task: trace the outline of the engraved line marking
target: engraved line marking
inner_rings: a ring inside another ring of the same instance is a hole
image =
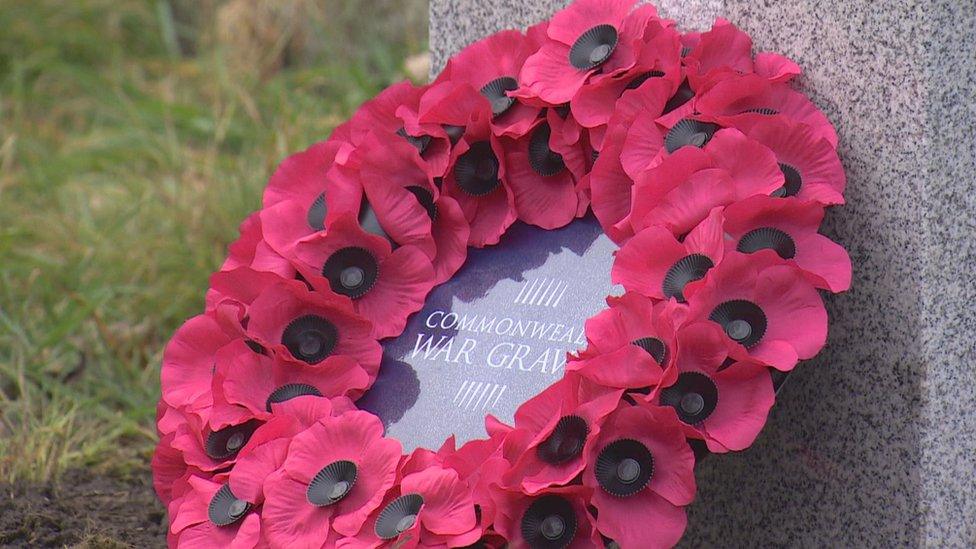
[[[475,387],[469,398],[465,399],[467,400],[463,402],[462,408],[467,409],[471,403],[471,402],[478,393],[484,383],[485,382],[473,382],[471,386]]]
[[[474,410],[478,408],[488,391],[488,389],[494,386],[494,384],[486,383],[483,389],[477,399],[473,403],[469,409]]]
[[[548,307],[553,297],[558,291],[562,284],[556,281],[555,287],[550,292],[548,287],[547,290],[540,299],[539,305]]]
[[[507,385],[501,387],[501,390],[495,400],[491,406],[492,410],[495,407],[507,388]]]
[[[536,302],[535,305],[542,305],[549,295],[555,284],[558,289],[558,283],[556,279],[552,279],[542,294]]]
[[[520,300],[523,296],[530,282],[526,281],[522,286],[518,294],[514,300],[513,302],[518,304]]]
[[[501,386],[495,383],[490,393],[482,405],[482,410],[487,409],[489,403],[496,393]]]
[[[452,402],[456,404],[457,403],[462,391],[463,391],[470,381],[466,380],[465,379],[461,385],[456,394]]]
[[[555,302],[552,306],[554,308],[558,307],[565,293],[569,286],[567,283],[566,285],[564,285],[561,292]]]
[[[528,303],[529,297],[535,289],[535,285],[539,282],[539,278],[533,278],[531,286],[527,281],[525,284],[528,288],[525,292],[525,295],[523,295],[521,300],[517,302],[524,304]]]
[[[538,295],[542,289],[546,282],[546,278],[543,278],[541,283],[533,294],[531,298],[528,303],[529,304],[534,306]]]
[[[553,307],[553,302],[560,290],[565,291],[567,284],[563,282],[559,282],[553,291],[548,297],[544,305],[547,307]]]
[[[471,393],[473,386],[474,388],[474,382],[470,382],[465,393],[457,403],[458,407],[463,407],[463,405],[464,401],[469,397],[467,396]]]

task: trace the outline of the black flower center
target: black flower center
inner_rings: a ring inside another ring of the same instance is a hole
[[[322,269],[322,275],[329,280],[331,289],[338,294],[345,295],[353,299],[357,299],[365,295],[374,285],[378,279],[379,267],[375,258],[368,250],[358,247],[347,247],[336,251],[327,259]]]
[[[335,348],[339,335],[337,327],[327,319],[316,315],[304,315],[293,320],[288,324],[282,333],[281,342],[295,358],[309,364],[316,364],[331,354]]]
[[[709,319],[721,325],[728,337],[748,348],[758,344],[765,333],[767,326],[767,318],[762,309],[754,303],[746,300],[731,300],[719,304],[710,314]]]
[[[538,174],[544,177],[548,177],[556,175],[566,168],[566,166],[561,155],[551,149],[549,144],[551,133],[551,128],[547,122],[542,122],[533,132],[530,139],[528,147],[528,157],[531,168]]]
[[[465,131],[465,127],[456,125],[444,125],[442,126],[450,141],[451,145],[455,145],[460,139],[463,135]]]
[[[626,85],[625,90],[630,90],[635,89],[639,87],[644,83],[651,78],[656,77],[662,77],[666,74],[660,71],[653,70],[651,71],[645,72],[639,75],[634,78]]]
[[[224,484],[214,495],[211,500],[208,507],[208,517],[212,523],[219,527],[230,525],[238,521],[250,510],[252,506],[249,502],[239,499],[232,493],[228,484]]]
[[[406,190],[413,194],[417,201],[425,210],[431,221],[436,221],[438,212],[434,198],[432,193],[424,187],[418,186],[407,186]]]
[[[454,171],[455,178],[460,189],[471,196],[484,196],[498,188],[502,184],[498,178],[499,162],[488,141],[480,141],[471,145],[470,149],[460,156],[455,164]]]
[[[667,151],[672,153],[684,146],[704,147],[713,136],[721,127],[715,124],[700,121],[691,119],[682,119],[671,128],[665,137],[664,144]]]
[[[647,353],[660,365],[664,365],[668,355],[666,344],[660,339],[655,337],[645,337],[632,341],[631,343],[641,348]]]
[[[765,249],[769,249],[774,250],[782,259],[789,259],[794,257],[796,252],[795,243],[791,236],[782,230],[770,227],[761,227],[748,232],[739,239],[737,247],[737,251],[744,253],[751,253]]]
[[[581,454],[589,431],[586,421],[581,417],[573,415],[561,417],[550,434],[537,448],[537,456],[544,461],[551,464],[559,464],[572,460]]]
[[[522,537],[531,549],[561,549],[569,546],[575,536],[578,524],[575,512],[570,502],[558,495],[545,495],[534,500],[522,515],[521,527]]]
[[[510,76],[503,76],[490,81],[481,88],[480,93],[490,102],[493,116],[497,117],[503,114],[513,106],[516,100],[508,96],[506,92],[518,89],[518,81],[514,78]]]
[[[407,140],[412,146],[414,146],[421,155],[425,152],[432,138],[428,135],[415,136],[407,134],[406,129],[402,127],[395,132],[400,136]]]
[[[355,463],[345,460],[341,460],[332,463],[323,468],[317,473],[308,486],[306,494],[308,502],[319,507],[330,506],[340,501],[350,493],[358,478],[358,469]]]
[[[294,383],[292,384],[286,384],[279,387],[272,392],[267,399],[266,404],[267,411],[271,412],[272,404],[284,402],[302,396],[311,396],[322,397],[321,392],[315,387],[311,385],[302,383]]]
[[[695,94],[686,78],[681,84],[674,94],[667,102],[664,107],[663,114],[667,114],[675,110],[683,105],[693,98]]]
[[[364,197],[361,203],[358,219],[359,225],[365,232],[379,236],[384,238],[395,244],[383,228],[373,207]]]
[[[316,230],[323,230],[327,209],[325,197],[325,193],[323,192],[317,196],[310,206],[307,213],[307,221],[310,227]]]
[[[253,433],[261,424],[260,420],[253,419],[244,423],[227,427],[210,433],[205,443],[205,452],[211,458],[218,461],[229,459],[236,455],[247,442]]]
[[[802,186],[802,176],[796,168],[788,164],[783,163],[779,163],[779,167],[784,176],[785,181],[784,185],[770,194],[775,197],[785,197],[796,196],[799,192]]]
[[[417,517],[424,502],[423,497],[419,494],[408,494],[399,497],[388,504],[381,512],[375,524],[375,533],[382,539],[387,540],[395,538],[412,527],[416,523]]]
[[[703,278],[714,265],[710,257],[700,254],[691,254],[683,258],[670,267],[665,275],[662,286],[662,290],[666,298],[674,297],[678,302],[685,302],[683,291],[686,285],[691,282]]]
[[[581,70],[589,70],[602,64],[609,59],[618,43],[618,32],[612,25],[602,24],[591,28],[582,34],[570,48],[569,57],[570,64],[574,67]]]
[[[605,447],[598,455],[594,470],[598,483],[605,492],[617,497],[624,497],[631,496],[641,491],[648,483],[652,477],[654,460],[650,450],[642,443],[632,439],[618,439]]]
[[[717,387],[707,375],[699,372],[684,372],[679,375],[674,385],[661,390],[660,400],[662,405],[674,407],[680,420],[687,424],[697,424],[707,419],[717,406],[719,396]]]

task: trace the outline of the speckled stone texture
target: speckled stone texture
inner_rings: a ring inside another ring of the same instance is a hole
[[[976,2],[972,0],[911,1],[823,0],[666,0],[657,3],[661,12],[684,28],[707,28],[715,16],[728,18],[753,36],[756,51],[770,50],[788,54],[806,71],[798,84],[833,120],[841,137],[840,153],[849,177],[846,206],[830,213],[824,232],[848,247],[856,269],[853,290],[827,300],[832,323],[828,347],[819,357],[800,366],[781,391],[764,433],[749,451],[705,460],[698,469],[699,498],[690,509],[684,547],[810,546],[916,546],[963,547],[976,545],[976,249],[976,53]],[[435,72],[461,47],[493,31],[535,23],[567,4],[568,0],[431,0],[431,42]]]

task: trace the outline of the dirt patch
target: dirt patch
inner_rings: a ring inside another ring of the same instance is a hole
[[[148,474],[143,477],[125,478],[98,475],[82,470],[67,472],[57,483],[46,484],[26,483],[0,485],[0,547],[135,547],[140,548],[165,547],[166,522],[164,509],[155,497]]]

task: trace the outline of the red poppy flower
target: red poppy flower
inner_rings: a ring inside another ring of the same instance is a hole
[[[559,547],[569,549],[589,549],[604,545],[594,525],[594,520],[587,507],[593,490],[583,485],[547,488],[534,496],[516,490],[496,489],[491,492],[499,511],[494,526],[497,531],[515,547]]]
[[[443,466],[457,471],[460,478],[472,488],[472,499],[479,509],[480,525],[489,525],[493,523],[496,512],[495,502],[490,495],[489,485],[497,483],[502,474],[510,468],[511,464],[505,457],[502,447],[511,428],[488,416],[485,423],[491,423],[500,429],[489,428],[489,439],[471,440],[458,449],[454,450],[454,436],[451,437],[438,454],[442,457]]]
[[[243,327],[247,322],[247,310],[251,303],[266,289],[277,284],[296,280],[294,276],[286,278],[274,273],[252,269],[248,265],[214,273],[210,276],[210,286],[205,297],[205,312],[212,315],[229,333],[244,335]]]
[[[599,531],[622,547],[673,547],[684,532],[687,520],[683,507],[693,502],[696,489],[694,473],[695,457],[685,438],[680,422],[672,409],[639,404],[634,406],[623,405],[607,418],[596,444],[591,448],[588,466],[583,477],[583,483],[594,491],[590,502],[597,510],[596,526]]]
[[[775,396],[771,377],[768,368],[751,359],[737,345],[731,345],[720,327],[708,322],[695,322],[678,331],[679,352],[676,362],[678,377],[672,385],[661,387],[650,396],[656,405],[672,407],[685,425],[686,435],[704,440],[709,450],[718,453],[742,450],[750,446],[764,425]]]
[[[794,122],[782,115],[769,116],[742,118],[736,121],[737,128],[748,136],[770,149],[775,155],[785,178],[784,187],[776,191],[773,196],[794,197],[804,200],[812,200],[824,205],[844,204],[843,194],[846,184],[846,175],[835,148],[825,139],[817,135],[811,127],[805,124]]]
[[[444,179],[443,191],[458,202],[470,226],[468,245],[476,247],[497,244],[501,236],[516,219],[515,201],[504,159],[504,150],[499,140],[490,134],[488,123],[490,115],[487,111],[477,111],[467,124],[463,136],[453,149],[451,167]]]
[[[242,267],[250,267],[258,271],[275,273],[284,278],[293,278],[296,273],[294,266],[283,256],[270,246],[265,239],[264,229],[261,219],[264,210],[252,214],[240,225],[240,237],[229,245],[227,258],[219,270],[223,271],[236,269]]]
[[[442,193],[423,167],[423,162],[415,150],[407,144],[382,142],[374,135],[367,138],[357,153],[363,156],[358,174],[369,202],[384,233],[399,245],[413,245],[423,250],[433,262],[436,285],[446,281],[460,268],[466,258],[467,244],[470,228],[458,203],[452,198]]]
[[[647,353],[665,372],[672,363],[676,349],[675,327],[680,321],[681,312],[675,303],[658,302],[634,292],[627,292],[621,296],[607,298],[608,308],[587,320],[585,326],[587,341],[587,348],[579,353],[579,357],[584,359],[613,352],[621,348],[635,346]]]
[[[582,86],[570,102],[574,117],[590,131],[592,141],[597,149],[601,150],[606,126],[615,110],[615,106],[622,95],[633,93],[649,80],[662,81],[669,97],[677,90],[681,82],[680,43],[678,34],[673,27],[658,19],[647,21],[642,38],[635,42],[636,62],[630,69],[618,73],[612,78],[595,78]]]
[[[189,489],[179,500],[176,514],[171,520],[170,532],[175,536],[175,547],[182,548],[215,547],[231,547],[245,549],[257,547],[261,544],[260,516],[254,511],[253,503],[235,497],[226,481],[226,475],[220,475],[210,480],[192,475],[188,480]]]
[[[821,205],[792,198],[782,199],[758,195],[728,206],[724,212],[724,231],[732,238],[727,243],[728,247],[744,253],[773,253],[802,269],[814,286],[837,293],[849,289],[852,275],[851,261],[845,248],[817,232],[823,218],[825,209]]]
[[[342,540],[338,546],[353,548],[372,548],[384,546],[389,541],[402,548],[425,547],[461,547],[475,543],[482,535],[470,489],[466,484],[459,480],[457,472],[432,463],[426,463],[415,471],[408,472],[401,467],[402,481],[386,494],[382,505],[372,513],[357,537]]]
[[[264,192],[262,202],[263,208],[269,208],[280,202],[293,200],[309,205],[324,192],[327,186],[326,174],[336,163],[337,158],[346,159],[353,149],[353,145],[340,139],[331,139],[315,143],[303,151],[289,156],[280,163],[272,175]]]
[[[408,316],[422,307],[425,299],[433,285],[433,267],[428,257],[419,249],[413,246],[401,246],[393,251],[387,239],[364,232],[350,214],[337,219],[326,231],[300,243],[295,252],[301,263],[298,267],[305,279],[319,292],[330,292],[350,299],[356,312],[373,322],[373,337],[380,338],[398,335],[403,330]]]
[[[515,140],[502,138],[507,179],[513,193],[516,210],[520,219],[525,222],[549,230],[565,226],[573,220],[581,209],[585,212],[586,206],[580,207],[580,202],[586,202],[586,197],[578,185],[587,170],[584,148],[579,145],[563,146],[553,134],[547,119],[537,119],[526,136]]]
[[[187,475],[190,470],[183,458],[182,452],[172,446],[172,442],[175,437],[175,432],[160,435],[160,439],[156,446],[151,462],[154,490],[164,506],[168,506],[174,499],[173,489],[179,479]],[[206,475],[201,471],[194,468],[193,473],[202,476]]]
[[[545,39],[546,23],[529,28],[527,34],[514,30],[502,31],[469,45],[449,60],[445,68],[437,78],[435,84],[447,81],[465,83],[477,90],[489,101],[493,117],[491,123],[493,135],[515,138],[525,135],[538,117],[542,107],[525,103],[509,96],[509,92],[518,88],[518,78],[525,60],[536,51]]]
[[[749,139],[736,129],[726,129],[716,132],[703,149],[691,146],[682,147],[665,158],[660,165],[641,174],[633,190],[633,207],[629,218],[617,224],[621,232],[634,232],[653,225],[665,226],[676,235],[684,235],[705,219],[712,209],[758,194],[769,194],[782,186],[784,179],[773,154],[758,142]],[[626,231],[625,222],[629,222],[630,231]]]
[[[726,245],[723,234],[721,208],[716,208],[680,242],[666,227],[654,226],[643,229],[621,247],[616,253],[611,275],[612,281],[628,290],[659,300],[675,299],[679,302],[685,302],[683,291],[686,283],[702,278],[709,269],[721,262]]]
[[[293,418],[284,415],[273,418],[262,428],[268,430],[275,429],[279,431],[279,436],[265,441],[258,445],[245,449],[228,475],[228,485],[232,493],[238,498],[259,506],[265,502],[265,486],[268,478],[281,468],[288,454],[289,446],[294,436],[303,430],[301,424]]]
[[[694,104],[703,117],[713,118],[718,124],[726,127],[748,122],[752,119],[780,114],[794,121],[808,125],[817,137],[826,139],[835,149],[838,141],[835,129],[823,113],[808,98],[785,83],[772,82],[756,74],[735,75],[721,80],[702,92]]]
[[[211,385],[214,360],[219,350],[238,338],[239,334],[230,333],[210,315],[199,315],[186,321],[176,332],[164,349],[160,376],[162,388],[162,400],[174,408],[185,408],[191,410],[200,410],[212,405]]]
[[[520,75],[520,89],[513,94],[518,97],[536,97],[551,105],[560,105],[569,102],[584,84],[625,74],[635,66],[647,26],[659,20],[653,6],[645,5],[633,10],[636,0],[578,0],[567,8],[554,15],[547,29],[548,38],[537,52],[527,59]]]
[[[375,379],[382,352],[381,347],[372,336],[370,323],[352,311],[352,307],[347,299],[333,293],[310,291],[304,283],[294,280],[280,280],[264,288],[247,303],[250,296],[239,294],[247,306],[245,331],[249,337],[261,345],[271,349],[284,361],[318,365],[338,357],[349,357],[363,367],[371,379]],[[226,293],[249,286],[239,283],[250,279],[248,271],[237,271],[218,273],[211,278],[214,289],[226,288]]]
[[[430,86],[418,87],[406,80],[389,87],[378,94],[375,98],[363,103],[343,129],[343,133],[352,145],[358,148],[369,133],[376,133],[392,140],[396,138],[404,140],[414,146],[424,159],[430,173],[434,176],[442,176],[447,166],[451,144],[449,139],[439,126],[424,124],[417,118],[422,109],[422,98],[429,92]],[[344,166],[355,167],[354,162],[342,162]]]
[[[600,386],[578,376],[566,376],[520,406],[515,413],[515,432],[526,441],[526,445],[517,458],[512,460],[512,468],[502,479],[506,486],[518,486],[527,493],[534,494],[550,486],[567,484],[582,471],[586,464],[586,451],[593,443],[600,430],[602,419],[614,409],[623,393],[623,389],[613,389]]]
[[[779,370],[790,371],[800,359],[812,358],[824,346],[827,333],[827,315],[820,295],[798,268],[786,264],[774,254],[743,254],[736,252],[727,252],[724,261],[709,272],[704,279],[686,285],[685,295],[688,300],[690,319],[708,319],[718,324],[731,340],[746,348],[750,356]]]
[[[302,547],[319,547],[331,529],[345,535],[356,535],[368,516],[380,505],[384,494],[394,483],[401,447],[396,440],[382,438],[383,428],[377,417],[365,412],[354,411],[323,419],[293,438],[280,472],[268,481],[265,489],[266,499],[262,515],[269,542],[277,546]]]
[[[270,411],[263,409],[255,411],[233,403],[218,402],[202,416],[182,414],[182,421],[177,425],[172,443],[173,448],[182,452],[187,464],[203,471],[218,471],[234,465],[238,459],[246,455],[254,448],[274,439],[291,436],[322,416],[330,414],[338,407],[345,409],[351,407],[351,401],[340,398],[333,401],[312,395],[301,395],[273,403]]]
[[[214,376],[213,385],[215,408],[231,407],[256,415],[272,411],[273,405],[289,399],[307,395],[320,397],[359,396],[367,389],[371,381],[367,372],[350,356],[334,356],[313,365],[302,361],[284,360],[243,350],[230,360],[218,362]]]
[[[643,128],[638,132],[635,120],[647,118],[652,123],[662,113],[670,93],[666,82],[659,79],[651,79],[632,93],[624,94],[616,104],[614,112],[609,121],[602,149],[593,165],[589,179],[594,213],[609,236],[617,243],[630,234],[616,229],[617,224],[627,217],[632,206],[631,195],[634,180],[625,169],[621,161],[626,145],[642,153],[647,165],[655,158],[663,145],[663,130]],[[635,137],[628,142],[630,129],[635,128]]]
[[[342,166],[334,166],[324,177],[325,183],[314,196],[304,199],[283,200],[265,208],[259,212],[266,246],[282,257],[294,260],[294,249],[298,243],[321,231],[339,216],[348,213],[362,217],[369,215],[361,186],[355,178],[349,176]]]
[[[695,34],[689,37],[692,42],[682,60],[694,89],[699,89],[709,82],[733,74],[753,73],[752,38],[725,19],[717,18],[709,31]]]
[[[601,386],[618,389],[639,389],[652,387],[660,383],[665,371],[649,352],[635,344],[621,347],[617,350],[587,358],[567,361],[566,370],[573,372],[588,380]]]

